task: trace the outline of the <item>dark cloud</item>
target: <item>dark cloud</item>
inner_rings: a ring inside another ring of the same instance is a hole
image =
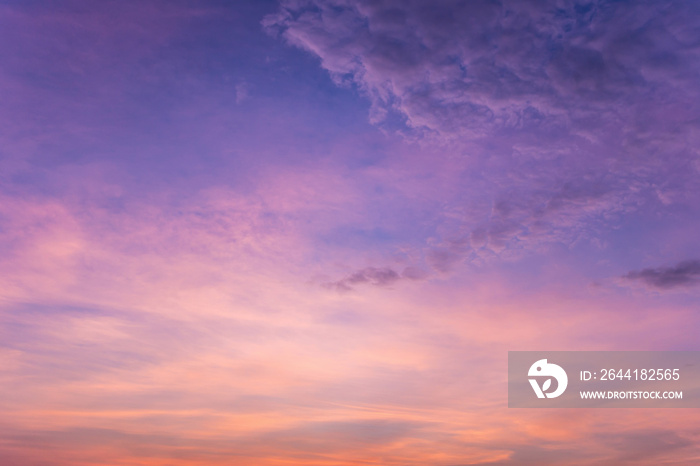
[[[339,291],[348,291],[352,290],[354,286],[364,284],[382,287],[391,285],[403,279],[416,280],[420,280],[427,277],[427,273],[421,269],[414,267],[406,267],[402,273],[400,274],[391,268],[385,267],[380,268],[368,267],[355,272],[340,280],[332,282],[324,283],[322,286]]]
[[[678,263],[676,266],[670,267],[649,268],[639,271],[632,271],[623,277],[630,280],[637,280],[642,282],[651,287],[662,289],[668,289],[682,286],[697,285],[700,281],[700,260],[691,260]]]

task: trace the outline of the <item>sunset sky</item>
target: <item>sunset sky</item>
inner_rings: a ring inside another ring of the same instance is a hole
[[[0,465],[111,465],[390,466],[700,464],[700,409],[510,409],[506,406],[508,350],[700,350],[700,2],[693,0],[578,1],[558,0],[0,0]]]

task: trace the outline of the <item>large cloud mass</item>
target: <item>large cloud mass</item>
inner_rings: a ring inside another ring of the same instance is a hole
[[[607,122],[636,133],[651,129],[650,121],[666,120],[666,127],[674,126],[697,114],[698,88],[698,27],[686,19],[699,12],[696,2],[643,2],[497,1],[283,0],[279,14],[266,18],[266,27],[281,30],[288,41],[319,56],[324,67],[340,82],[353,81],[371,97],[375,121],[395,110],[406,117],[410,127],[425,127],[443,133],[466,133],[476,135],[503,129],[560,129],[574,122],[601,130]],[[640,122],[639,111],[647,111]]]
[[[498,254],[514,248],[533,248],[548,240],[571,244],[581,239],[596,240],[596,224],[610,226],[610,222],[633,211],[663,211],[671,204],[693,203],[698,194],[700,91],[700,4],[696,2],[514,1],[283,0],[280,9],[262,22],[269,32],[283,36],[288,43],[315,54],[338,85],[354,86],[370,100],[370,121],[426,144],[425,168],[449,155],[465,161],[453,170],[463,172],[450,216],[461,218],[427,256],[442,271],[475,249]],[[470,207],[478,196],[489,201],[477,209]]]

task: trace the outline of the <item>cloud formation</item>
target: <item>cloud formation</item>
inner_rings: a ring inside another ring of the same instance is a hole
[[[323,284],[324,287],[343,292],[353,290],[355,285],[367,284],[380,287],[389,286],[403,279],[414,280],[419,280],[424,279],[428,274],[424,271],[415,267],[406,267],[402,273],[398,273],[394,269],[387,267],[375,268],[377,267],[367,267],[357,271],[340,280]]]
[[[324,0],[284,0],[278,13],[267,17],[264,23],[268,29],[281,32],[290,43],[314,53],[338,83],[352,82],[372,99],[372,117],[376,122],[393,112],[400,112],[412,128],[424,127],[442,133],[466,133],[476,136],[502,128],[561,132],[575,119],[602,130],[603,124],[615,121],[628,127],[642,121],[622,123],[621,118],[634,116],[634,111],[657,104],[684,101],[683,90],[697,95],[698,85],[692,81],[697,75],[697,38],[690,23],[682,20],[699,9],[694,2],[636,2],[632,5],[607,2],[506,1],[502,2],[441,0],[432,2],[389,0],[372,1]],[[693,103],[674,119],[678,120],[698,110]],[[633,100],[644,95],[653,101]]]
[[[455,198],[464,199],[463,205],[445,205],[446,215],[462,219],[440,233],[430,245],[427,259],[440,272],[475,254],[483,256],[536,249],[546,242],[572,243],[597,240],[599,226],[641,208],[660,211],[673,204],[693,202],[700,195],[697,124],[700,113],[700,60],[696,18],[700,8],[697,2],[648,1],[628,3],[600,1],[468,1],[440,0],[432,2],[388,0],[283,0],[277,13],[267,16],[262,24],[270,32],[317,57],[339,86],[353,86],[371,101],[370,121],[424,143],[425,167],[441,156],[461,160],[448,168],[463,173]],[[472,206],[478,196],[490,198],[490,202]],[[469,247],[453,248],[454,241],[466,243]]]
[[[625,279],[640,281],[651,287],[659,289],[668,289],[686,286],[696,285],[700,283],[700,260],[687,260],[679,263],[672,267],[667,267],[649,268],[638,271],[632,271],[625,275]]]

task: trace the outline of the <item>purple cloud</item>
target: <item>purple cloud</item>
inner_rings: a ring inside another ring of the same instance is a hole
[[[469,255],[468,251],[454,251],[449,242],[456,237],[489,254],[532,249],[550,241],[571,244],[581,240],[595,240],[611,223],[643,206],[648,210],[664,210],[669,204],[694,202],[699,193],[696,120],[700,112],[700,60],[695,23],[689,19],[699,10],[695,2],[576,3],[572,2],[405,1],[283,0],[277,13],[267,16],[263,22],[268,31],[317,56],[338,86],[355,86],[370,102],[370,121],[423,143],[426,165],[443,156],[461,158],[450,168],[463,172],[463,186],[454,188],[467,203],[479,196],[491,198],[490,207],[465,206],[460,222],[455,221],[431,243],[428,259],[437,270],[445,270]],[[451,219],[455,219],[455,206],[449,205]]]
[[[669,289],[683,286],[696,285],[700,282],[700,260],[690,260],[678,263],[676,266],[670,267],[649,268],[638,271],[630,271],[624,278],[631,280],[635,280],[640,281],[649,286],[660,289]]]
[[[355,285],[367,284],[380,287],[389,286],[403,279],[414,280],[421,280],[427,277],[427,273],[421,269],[414,267],[406,267],[401,274],[388,267],[375,268],[377,267],[368,267],[357,271],[340,280],[323,284],[324,287],[343,292],[352,290]]]
[[[371,98],[375,122],[392,112],[400,112],[414,128],[424,127],[443,133],[479,135],[499,129],[563,129],[575,119],[601,128],[609,122],[626,125],[620,117],[634,116],[634,110],[685,101],[684,90],[697,95],[698,87],[694,80],[698,70],[689,59],[697,56],[697,40],[687,22],[680,21],[698,7],[689,2],[639,2],[632,6],[595,2],[589,4],[509,1],[497,3],[487,1],[457,2],[450,0],[431,2],[410,1],[284,0],[279,13],[266,17],[265,27],[282,33],[289,42],[320,56],[323,65],[339,83],[354,82]],[[697,109],[693,104],[684,113],[688,114]],[[638,100],[643,95],[653,102]]]

